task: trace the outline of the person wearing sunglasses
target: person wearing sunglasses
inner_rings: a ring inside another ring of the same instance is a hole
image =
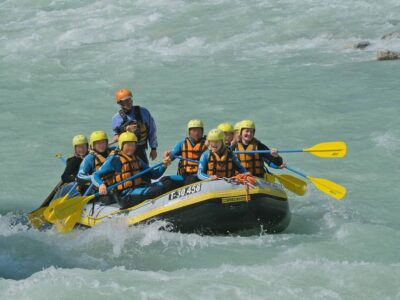
[[[115,134],[113,140],[114,142],[118,141],[118,136],[124,132],[132,132],[138,137],[136,155],[147,164],[149,162],[146,151],[150,145],[151,150],[148,156],[154,161],[157,157],[157,149],[158,145],[157,138],[157,131],[155,122],[149,111],[145,108],[137,105],[133,105],[133,101],[132,92],[125,88],[123,88],[116,91],[115,96],[116,103],[120,106],[119,112],[114,115],[112,119],[112,128]]]

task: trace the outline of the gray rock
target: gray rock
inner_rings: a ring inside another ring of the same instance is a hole
[[[386,34],[380,38],[384,40],[389,40],[397,38],[400,38],[400,32],[394,32]]]
[[[357,49],[363,50],[364,49],[370,45],[370,42],[368,41],[362,41],[355,43],[346,45],[346,48]]]
[[[400,24],[400,20],[396,19],[389,19],[389,21],[388,19],[389,23],[395,26],[398,26],[396,25]]]
[[[377,55],[377,60],[393,60],[400,59],[400,52],[397,52],[384,49],[380,49],[382,50],[378,50]]]

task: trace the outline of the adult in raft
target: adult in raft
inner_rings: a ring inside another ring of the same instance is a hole
[[[45,201],[49,201],[50,199],[57,198],[62,195],[66,194],[72,187],[76,180],[80,165],[84,158],[88,153],[88,142],[87,138],[83,135],[77,135],[72,138],[72,143],[74,154],[66,160],[66,165],[65,170],[61,176],[61,180],[48,196]],[[72,194],[77,192],[71,192]]]
[[[158,145],[157,138],[157,131],[155,122],[149,111],[145,108],[137,105],[133,105],[133,99],[132,92],[125,88],[123,88],[116,91],[115,96],[115,101],[120,107],[119,112],[114,115],[112,119],[112,128],[114,132],[114,141],[117,141],[120,134],[124,132],[132,132],[137,136],[138,140],[136,148],[136,154],[141,160],[147,164],[149,163],[146,152],[149,145],[151,149],[149,156],[154,161],[157,157],[157,149]]]
[[[219,129],[213,129],[207,134],[207,139],[209,143],[209,150],[204,152],[201,156],[197,175],[200,180],[208,180],[206,179],[214,180],[225,177],[229,178],[234,176],[237,172],[241,174],[249,174],[245,168],[241,164],[237,157],[233,153],[230,148],[225,145],[224,140],[224,132]]]
[[[119,182],[140,172],[149,168],[148,164],[139,158],[136,154],[138,140],[135,134],[128,132],[124,132],[119,136],[118,143],[119,147],[113,155],[109,156],[101,168],[93,174],[92,179],[93,184],[98,187],[100,195],[107,195],[107,185],[103,180],[104,176],[112,175],[115,183]],[[117,198],[121,209],[125,209],[143,202],[144,200],[156,198],[166,192],[164,185],[160,182],[150,183],[144,182],[142,178],[137,178],[126,182],[116,187]],[[149,172],[151,179],[157,179],[163,175],[171,161],[169,157],[165,157],[163,161],[163,165]]]
[[[271,149],[254,137],[256,129],[255,123],[251,120],[244,120],[238,123],[238,139],[237,143],[232,146],[232,151],[242,151],[265,150],[271,150],[270,153],[242,154],[238,154],[238,157],[242,165],[254,176],[263,178],[268,171],[264,164],[267,163],[270,167],[272,163],[281,168],[283,168],[285,165],[282,158],[278,154],[278,149],[274,148]]]
[[[217,129],[223,130],[225,138],[224,141],[226,146],[230,147],[234,141],[234,127],[229,123],[222,123],[218,125]]]
[[[74,151],[74,155],[68,158],[66,162],[66,167],[61,177],[63,183],[67,183],[74,182],[78,173],[80,165],[84,158],[88,153],[88,142],[87,138],[83,135],[75,135],[72,140],[72,144]]]
[[[109,155],[113,154],[113,148],[109,147],[108,142],[108,137],[105,131],[93,131],[90,136],[90,151],[88,155],[84,158],[80,166],[79,171],[77,176],[77,180],[81,186],[81,191],[86,184],[86,188],[90,184],[91,180],[91,176],[95,171],[99,170],[106,160]],[[111,183],[110,179],[107,180]]]
[[[207,142],[204,133],[204,125],[202,121],[198,119],[193,119],[188,122],[187,128],[188,136],[177,143],[171,150],[164,153],[164,156],[168,156],[173,160],[178,156],[182,156],[183,158],[192,160],[194,161],[180,160],[178,167],[178,175],[166,176],[161,179],[161,180],[169,190],[175,189],[185,185],[191,184],[200,180],[197,178],[198,164],[201,155],[207,148]]]

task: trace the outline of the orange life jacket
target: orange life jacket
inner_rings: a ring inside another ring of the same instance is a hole
[[[94,157],[94,165],[95,171],[98,171],[102,165],[103,165],[107,158],[108,157],[114,154],[114,151],[112,150],[108,150],[108,155],[105,157],[99,153],[93,150],[90,152]],[[112,175],[106,175],[102,176],[103,183],[104,181],[106,185],[110,185],[114,183],[114,180]]]
[[[193,146],[192,146],[191,142],[189,138],[186,138],[183,145],[182,150],[182,157],[198,161],[200,159],[201,155],[207,148],[205,144],[206,140],[203,138]],[[179,164],[179,174],[197,174],[198,168],[198,163],[191,162],[189,161],[181,160]]]
[[[232,157],[233,153],[230,149],[226,147],[223,151],[222,155],[221,156],[216,153],[212,151],[209,152],[208,168],[207,173],[209,175],[215,175],[218,177],[229,177],[229,178],[235,175],[235,169],[233,163]]]
[[[128,178],[140,172],[140,164],[139,160],[136,156],[130,157],[123,153],[124,152],[119,151],[118,156],[122,164],[122,167],[120,172],[114,174],[114,178],[115,182],[119,182]],[[117,186],[118,191],[119,190],[123,190],[131,187],[135,187],[141,184],[142,184],[142,178],[140,177],[135,179],[127,181],[126,182],[122,184]]]
[[[261,157],[259,153],[255,153],[257,154],[238,154],[238,157],[241,163],[246,170],[250,172],[254,176],[263,178],[265,173],[266,173],[264,166],[264,162]],[[253,139],[253,140],[247,147],[240,141],[236,144],[235,148],[239,151],[249,151],[258,150],[257,144],[257,140]]]

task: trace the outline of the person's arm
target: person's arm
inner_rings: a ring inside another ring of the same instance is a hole
[[[91,181],[91,172],[93,171],[94,159],[93,155],[92,154],[88,154],[83,160],[79,168],[79,169],[77,177],[80,181],[89,182]]]
[[[120,161],[116,155],[113,155],[108,157],[104,163],[100,168],[100,169],[93,173],[93,174],[91,178],[93,184],[97,187],[98,187],[103,184],[102,178],[104,175],[120,171],[122,166],[120,162]]]
[[[154,169],[147,174],[151,174],[150,175],[151,180],[152,179],[157,179],[161,177],[165,172],[167,168],[165,166],[161,165],[161,166],[155,169]],[[140,168],[142,171],[147,169],[151,167],[150,166],[140,159],[139,160]]]
[[[75,157],[71,157],[67,159],[66,163],[66,167],[62,175],[61,176],[63,183],[69,183],[74,181],[80,166],[78,159]]]
[[[236,155],[233,154],[232,157],[232,161],[236,168],[236,170],[238,170],[241,174],[249,172],[242,166],[242,165],[239,160],[236,156]]]
[[[282,165],[283,161],[282,157],[278,156],[274,156],[270,153],[261,153],[260,155],[263,160],[270,166],[270,164],[271,162],[278,166]],[[271,150],[266,145],[260,142],[258,144],[258,150]]]
[[[205,151],[201,156],[199,162],[199,166],[198,170],[197,175],[200,180],[205,180],[210,178],[210,177],[207,173],[208,169],[209,151]]]
[[[121,132],[121,128],[119,127],[123,124],[123,120],[119,113],[118,113],[114,115],[112,119],[112,129],[114,133],[114,137],[116,135],[119,135]]]
[[[183,143],[184,145],[185,139],[183,139],[175,145],[169,153],[170,156],[172,161],[178,156],[182,155]]]

